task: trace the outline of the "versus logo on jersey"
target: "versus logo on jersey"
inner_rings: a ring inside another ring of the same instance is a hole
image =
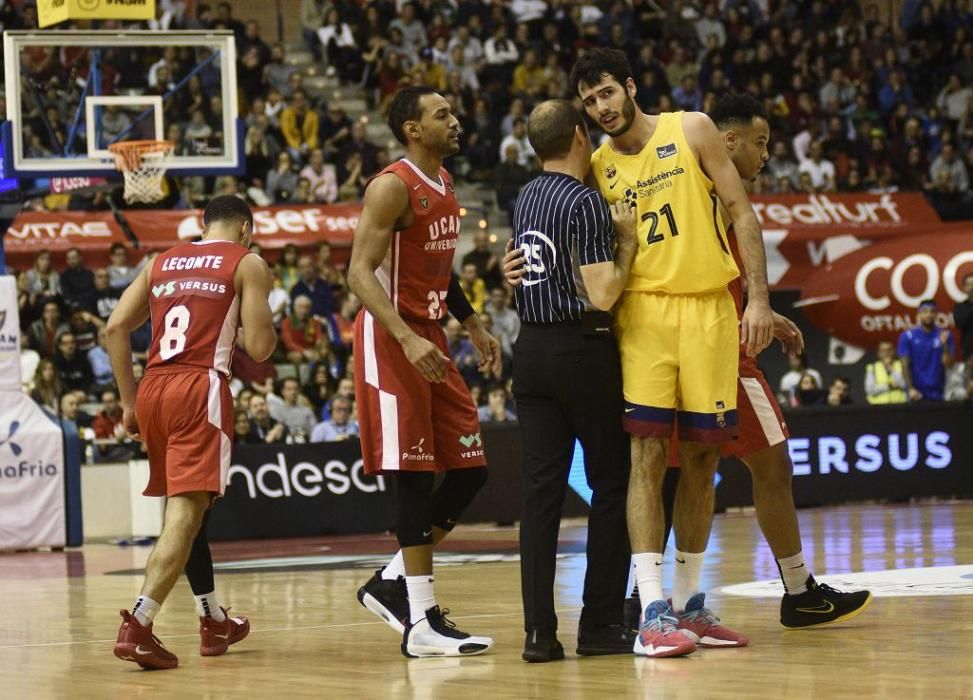
[[[176,284],[173,280],[165,283],[152,286],[152,293],[157,299],[161,296],[170,296],[175,293]]]
[[[484,452],[482,448],[482,441],[480,432],[468,435],[460,435],[459,440],[460,444],[467,450],[460,453],[460,456],[464,458],[471,458],[483,456]]]
[[[674,142],[666,145],[662,146],[656,148],[658,158],[663,159],[671,157],[677,155],[677,148]]]

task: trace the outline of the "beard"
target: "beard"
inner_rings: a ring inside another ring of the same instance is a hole
[[[626,100],[622,108],[621,119],[621,124],[615,129],[605,132],[611,137],[616,137],[624,135],[633,125],[636,113],[636,107],[633,99],[626,94]]]

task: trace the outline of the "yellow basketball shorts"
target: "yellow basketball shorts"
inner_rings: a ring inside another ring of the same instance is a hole
[[[616,332],[621,356],[625,405],[624,425],[627,432],[638,437],[671,438],[676,428],[680,440],[707,443],[721,443],[737,437],[737,417],[736,408],[739,348],[739,324],[734,301],[726,288],[712,292],[688,295],[640,292],[625,292],[615,315]]]

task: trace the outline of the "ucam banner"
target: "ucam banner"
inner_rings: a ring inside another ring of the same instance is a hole
[[[64,460],[62,430],[33,400],[23,393],[20,384],[20,355],[19,322],[15,285],[12,277],[0,277],[0,550],[28,548],[40,546],[64,546],[66,537],[65,522]]]

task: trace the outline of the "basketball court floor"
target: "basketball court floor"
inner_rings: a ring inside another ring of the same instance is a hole
[[[251,618],[254,631],[223,658],[199,657],[197,623],[188,585],[182,580],[156,620],[156,632],[181,660],[176,670],[148,672],[116,660],[111,653],[121,608],[135,600],[148,548],[95,544],[70,552],[0,555],[0,698],[258,697],[379,698],[753,698],[973,698],[973,539],[973,503],[848,507],[801,511],[807,557],[822,580],[839,587],[868,587],[877,595],[869,611],[845,625],[806,631],[785,631],[777,622],[779,587],[774,561],[762,540],[752,515],[740,513],[716,517],[704,583],[713,607],[726,622],[751,636],[750,648],[700,651],[686,658],[656,660],[631,656],[580,658],[573,655],[584,566],[584,522],[568,521],[563,528],[558,583],[560,637],[569,655],[563,662],[529,666],[520,659],[523,640],[515,528],[465,527],[458,529],[438,560],[437,597],[462,629],[496,637],[491,654],[461,659],[406,659],[400,654],[398,636],[357,604],[355,590],[396,546],[388,535],[215,544],[220,602]]]

